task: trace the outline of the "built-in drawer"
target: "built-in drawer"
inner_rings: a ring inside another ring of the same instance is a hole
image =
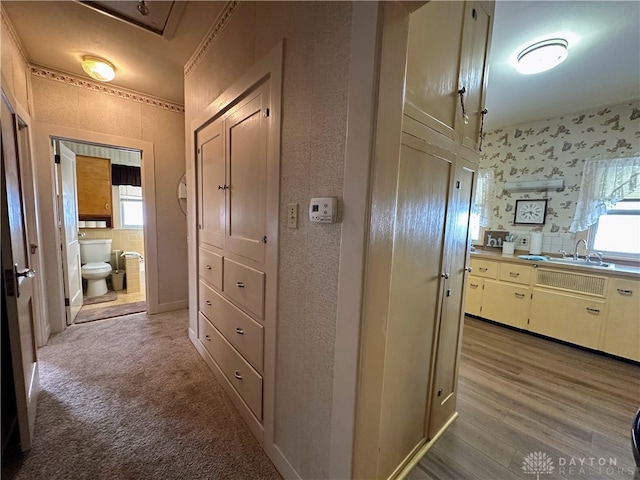
[[[262,371],[263,367],[263,349],[264,327],[241,311],[203,282],[200,282],[200,290],[199,309],[208,319],[225,337],[257,370]]]
[[[265,275],[264,273],[231,260],[225,257],[223,260],[224,269],[223,282],[223,290],[225,294],[248,312],[259,319],[263,319],[264,305],[264,289]]]
[[[205,249],[201,247],[199,250],[199,274],[201,278],[217,289],[222,290],[222,285],[223,267],[222,256]]]
[[[262,420],[262,377],[234,348],[202,314],[199,314],[199,339],[229,381],[257,418]]]
[[[497,262],[474,258],[471,258],[471,262],[470,262],[472,270],[471,274],[477,276],[493,279],[497,278],[498,263]]]
[[[529,285],[531,279],[532,267],[528,265],[522,265],[511,263],[502,262],[500,265],[499,274],[499,279],[502,281]]]

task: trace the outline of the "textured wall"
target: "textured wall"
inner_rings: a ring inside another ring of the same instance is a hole
[[[328,478],[333,366],[341,225],[309,224],[306,215],[309,199],[316,196],[342,196],[343,187],[344,151],[346,132],[346,108],[349,62],[351,5],[347,2],[242,2],[218,37],[186,79],[185,94],[187,132],[193,119],[235,80],[281,40],[285,38],[283,90],[281,163],[278,328],[276,383],[275,443],[303,478]],[[285,223],[285,207],[287,203],[300,203],[299,229],[287,229]]]
[[[28,68],[12,28],[4,14],[4,10],[2,10],[2,24],[0,30],[0,68],[2,79],[2,88],[11,93],[19,104],[27,111],[29,111],[28,74]]]
[[[177,186],[184,172],[184,118],[183,114],[125,99],[39,76],[32,76],[31,80],[33,92],[34,120],[41,122],[70,127],[82,130],[153,142],[155,157],[156,216],[158,265],[158,296],[161,305],[186,300],[188,295],[187,276],[186,220],[177,201]],[[41,163],[49,159],[36,159]]]
[[[592,157],[617,158],[640,154],[640,100],[591,110],[488,132],[485,138],[480,167],[494,169],[496,180],[496,197],[493,217],[490,228],[526,234],[532,231],[542,231],[544,235],[543,251],[556,252],[563,249],[570,251],[573,247],[574,235],[568,232],[575,210],[580,188],[584,161]],[[515,200],[523,198],[548,198],[546,225],[531,227],[513,224]],[[565,186],[564,191],[558,192],[554,190],[513,192],[504,191],[504,182],[546,179],[563,179]]]

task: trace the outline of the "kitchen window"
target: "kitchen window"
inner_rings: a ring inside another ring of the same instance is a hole
[[[589,228],[589,244],[592,250],[604,253],[606,257],[637,259],[640,252],[640,198],[631,197],[623,200],[610,207],[605,214],[600,216],[598,221]]]

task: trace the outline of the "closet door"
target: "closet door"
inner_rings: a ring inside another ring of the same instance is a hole
[[[452,160],[428,150],[419,140],[404,134],[400,153],[395,231],[393,239],[393,255],[386,340],[386,360],[382,401],[381,429],[378,464],[378,478],[387,478],[412,450],[424,442],[426,435],[426,410],[433,352],[435,326],[439,315],[441,300],[442,280],[440,276],[445,234],[445,222],[450,181],[453,170]]]
[[[455,412],[456,405],[457,379],[459,352],[464,315],[463,295],[466,278],[465,266],[468,254],[468,225],[475,178],[475,171],[467,166],[457,166],[455,179],[448,211],[446,250],[442,275],[443,280],[442,309],[437,332],[437,348],[431,392],[431,406],[427,429],[429,438],[433,438]]]
[[[200,234],[199,238],[201,242],[220,248],[224,248],[225,198],[227,187],[225,180],[225,169],[223,123],[223,119],[218,119],[197,134],[198,148],[199,176],[198,180],[199,194],[199,210],[198,214]]]
[[[268,82],[251,94],[248,100],[231,110],[225,121],[225,134],[228,165],[227,172],[227,214],[225,250],[264,264],[265,259],[266,227],[266,183],[267,161],[267,128]]]

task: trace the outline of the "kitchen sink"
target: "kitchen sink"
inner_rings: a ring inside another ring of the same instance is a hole
[[[552,263],[558,263],[568,265],[584,266],[588,267],[597,268],[615,268],[615,265],[613,263],[603,262],[600,266],[597,262],[588,261],[584,258],[580,258],[576,260],[570,257],[566,258],[558,258],[550,257],[548,261]]]

